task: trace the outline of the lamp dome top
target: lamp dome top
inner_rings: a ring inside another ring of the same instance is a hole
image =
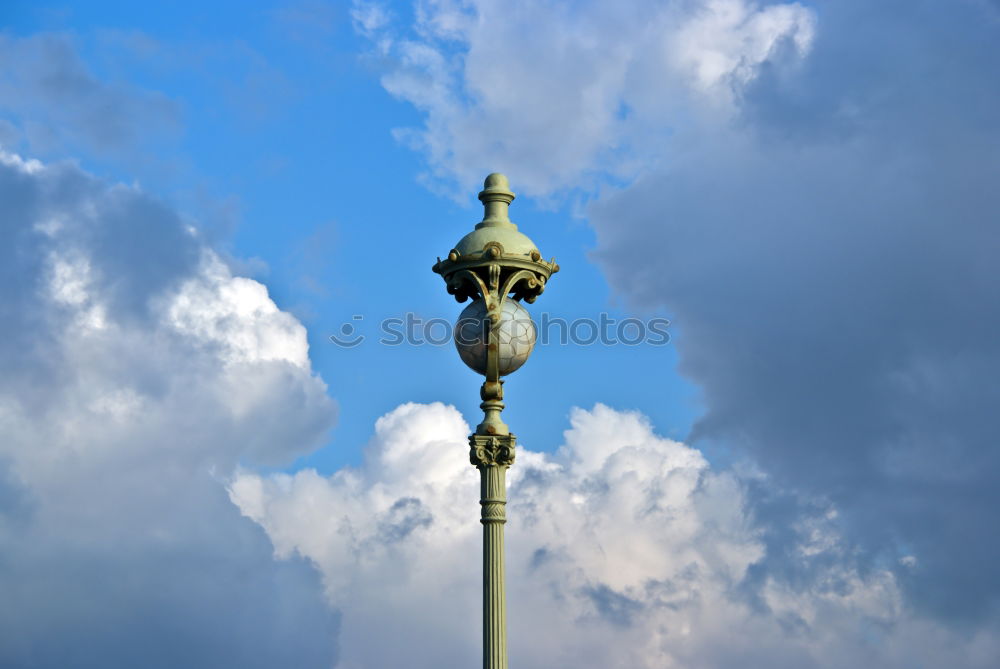
[[[461,239],[455,248],[460,255],[467,255],[482,252],[489,243],[498,243],[505,253],[528,256],[538,252],[534,242],[518,230],[517,226],[509,219],[509,206],[516,196],[511,190],[507,177],[503,173],[493,172],[486,177],[483,190],[477,195],[484,207],[484,219],[476,225],[474,230]]]
[[[490,173],[484,181],[484,189],[477,195],[484,207],[484,218],[476,227],[477,229],[485,227],[494,227],[518,229],[509,219],[508,207],[515,198],[514,194],[510,189],[509,181],[506,176],[500,173]]]
[[[484,189],[479,195],[480,200],[484,200],[484,196],[492,194],[500,194],[509,195],[512,201],[514,195],[510,190],[510,185],[507,177],[503,173],[495,172],[488,175],[484,182]]]

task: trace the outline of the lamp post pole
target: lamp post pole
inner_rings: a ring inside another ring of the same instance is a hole
[[[507,669],[505,578],[504,551],[504,525],[506,521],[506,470],[514,461],[514,436],[496,437],[484,437],[475,434],[470,437],[472,463],[479,469],[481,478],[481,521],[484,533],[483,548],[483,629],[484,669]]]
[[[483,669],[508,669],[504,561],[504,525],[506,521],[506,471],[514,463],[516,439],[499,415],[503,408],[503,377],[519,368],[528,359],[535,342],[535,327],[521,302],[533,303],[542,292],[548,280],[559,268],[554,260],[544,261],[534,243],[509,220],[508,207],[515,197],[504,174],[493,173],[487,177],[479,197],[484,206],[484,219],[452,249],[445,260],[438,259],[432,270],[444,277],[448,291],[459,302],[474,300],[463,312],[455,329],[455,344],[466,365],[486,377],[480,392],[484,419],[469,438],[471,463],[479,469],[481,480],[481,522],[483,526]]]

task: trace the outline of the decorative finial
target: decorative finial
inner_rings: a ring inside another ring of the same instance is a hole
[[[516,229],[516,225],[509,220],[508,207],[515,198],[515,194],[511,191],[507,177],[500,173],[490,173],[484,181],[484,189],[477,195],[484,206],[484,220],[476,226],[476,228],[489,227],[507,227]]]

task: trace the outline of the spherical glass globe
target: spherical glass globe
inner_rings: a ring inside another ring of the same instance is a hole
[[[528,312],[520,303],[510,299],[505,299],[501,308],[501,317],[496,329],[499,346],[499,375],[504,376],[515,371],[522,366],[532,352],[536,337],[536,328]],[[485,303],[482,299],[476,299],[463,310],[455,327],[454,334],[455,345],[462,360],[472,369],[481,374],[486,375],[488,335],[490,324]]]

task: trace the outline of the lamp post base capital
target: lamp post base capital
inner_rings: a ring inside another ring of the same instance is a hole
[[[515,449],[516,439],[514,434],[500,435],[486,435],[474,434],[469,436],[470,452],[470,463],[479,468],[497,466],[509,467],[513,465],[515,458]]]

